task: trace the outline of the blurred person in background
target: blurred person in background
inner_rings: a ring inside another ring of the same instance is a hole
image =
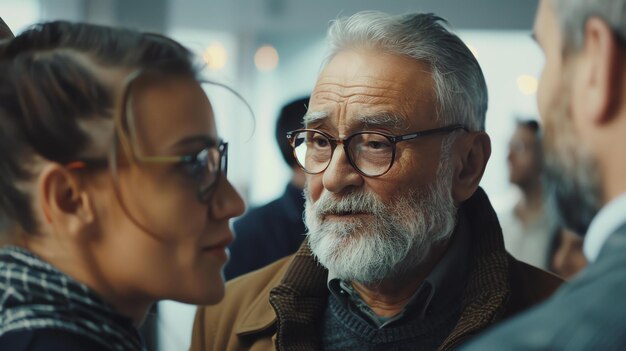
[[[303,116],[307,113],[308,96],[290,102],[282,108],[276,123],[275,137],[283,158],[292,172],[290,181],[281,197],[265,205],[251,209],[243,216],[234,222],[235,241],[229,246],[230,258],[224,270],[225,278],[228,280],[257,269],[293,253],[298,249],[305,237],[305,228],[303,219],[304,203],[303,189],[305,180],[304,173],[297,163],[293,155],[293,151],[286,136],[287,132],[302,127]],[[261,167],[258,172],[264,172],[269,171]]]
[[[551,294],[562,281],[556,277],[512,258],[505,250],[499,223],[487,195],[478,187],[491,152],[489,136],[484,132],[488,93],[481,68],[470,50],[436,15],[417,13],[393,16],[378,12],[363,12],[333,21],[327,39],[333,49],[316,82],[304,121],[305,128],[288,133],[299,165],[306,171],[305,212],[308,237],[295,254],[227,283],[227,298],[218,305],[199,308],[195,318],[191,350],[441,350],[454,349],[461,341],[497,322],[535,304]]]
[[[156,300],[169,299],[194,304],[213,304],[225,295],[221,270],[227,259],[226,247],[233,241],[228,220],[243,213],[244,203],[226,178],[227,146],[218,136],[212,109],[190,52],[175,41],[159,35],[63,21],[39,24],[0,45],[0,212],[11,222],[3,235],[10,244],[0,247],[0,350],[145,350],[136,328]]]
[[[566,279],[571,279],[586,267],[588,263],[583,251],[583,240],[582,236],[567,229],[563,228],[557,230],[552,243],[550,269],[553,272]]]
[[[563,225],[576,233],[584,234],[583,252],[590,263],[579,275],[565,284],[545,303],[497,327],[467,347],[468,350],[626,350],[626,307],[624,303],[626,290],[626,0],[540,0],[534,27],[534,36],[545,54],[545,66],[540,78],[537,94],[538,106],[544,129],[544,152],[546,159],[548,181],[546,187],[554,197],[558,216]]]
[[[543,269],[548,269],[550,265],[550,247],[555,231],[554,217],[549,215],[544,205],[545,199],[542,183],[543,177],[543,153],[541,147],[541,133],[539,124],[533,120],[518,120],[517,126],[509,144],[508,164],[509,168],[509,179],[520,191],[521,197],[511,210],[498,214],[502,228],[506,250],[517,259]]]

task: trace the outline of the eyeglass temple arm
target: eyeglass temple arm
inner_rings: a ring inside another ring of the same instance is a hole
[[[411,133],[395,137],[392,139],[397,142],[402,141],[413,139],[430,135],[442,133],[447,132],[451,132],[458,129],[462,129],[466,131],[469,131],[464,125],[458,124],[448,126],[420,132]]]

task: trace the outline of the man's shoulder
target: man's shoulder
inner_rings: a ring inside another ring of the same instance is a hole
[[[546,302],[512,319],[497,326],[489,332],[469,344],[464,350],[489,350],[493,349],[522,350],[556,349],[597,350],[622,350],[626,342],[626,334],[622,331],[626,321],[626,310],[620,307],[626,292],[626,268],[623,266],[608,273],[603,267],[592,264],[576,278],[565,284]]]
[[[269,293],[271,289],[279,284],[288,266],[292,259],[293,255],[290,255],[271,264],[259,269],[238,277],[226,283],[226,288],[225,297],[218,305],[203,307],[209,309],[227,309],[231,311],[247,308],[256,299],[261,298],[268,300]]]
[[[563,279],[554,274],[541,269],[518,260],[509,255],[511,266],[511,285],[512,293],[516,298],[515,300],[520,304],[519,308],[524,309],[545,300],[553,294],[563,283]]]
[[[282,277],[293,257],[293,254],[292,254],[266,266],[236,278],[230,281],[226,284],[227,298],[243,295],[258,293],[259,290],[269,290],[280,283]]]
[[[198,307],[194,321],[191,350],[221,350],[237,348],[239,344],[239,336],[264,330],[272,327],[276,318],[275,313],[269,302],[269,293],[275,286],[279,285],[294,255],[290,255],[267,266],[229,281],[226,285],[225,297],[218,305]]]

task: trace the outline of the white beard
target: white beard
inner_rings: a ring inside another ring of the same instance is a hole
[[[339,279],[356,282],[367,285],[389,280],[401,278],[421,264],[428,256],[433,244],[447,240],[452,234],[456,220],[456,209],[451,194],[452,168],[447,156],[441,159],[436,182],[421,189],[415,189],[397,198],[390,204],[383,203],[373,192],[352,192],[339,195],[332,195],[325,191],[314,204],[306,188],[305,221],[309,231],[308,238],[311,249],[318,261]],[[326,215],[363,213],[348,219],[336,218],[328,219]]]

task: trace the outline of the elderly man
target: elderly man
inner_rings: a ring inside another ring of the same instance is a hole
[[[545,125],[544,146],[549,168],[550,181],[563,223],[578,233],[586,233],[583,250],[591,264],[578,277],[560,289],[554,297],[541,306],[498,328],[469,346],[470,350],[626,350],[626,308],[624,304],[626,293],[626,123],[626,0],[541,0],[535,23],[535,36],[545,55],[546,66],[541,78],[538,99],[539,110]]]
[[[296,254],[229,283],[224,302],[217,306],[198,309],[190,350],[349,350],[392,349],[421,350],[450,349],[488,326],[543,299],[561,282],[547,273],[517,261],[505,252],[499,223],[486,196],[478,186],[490,154],[490,138],[483,132],[487,100],[485,81],[477,61],[459,38],[445,29],[441,19],[431,14],[392,16],[376,12],[367,12],[334,21],[328,33],[333,50],[316,83],[304,121],[306,128],[288,133],[297,161],[307,173],[305,216],[309,236]]]

